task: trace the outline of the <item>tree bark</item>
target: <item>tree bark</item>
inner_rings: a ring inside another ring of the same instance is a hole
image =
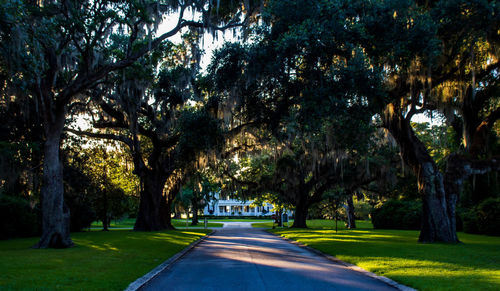
[[[458,239],[456,234],[456,230],[453,226],[455,221],[455,212],[450,210],[455,208],[456,199],[451,196],[446,195],[443,176],[439,171],[435,163],[430,156],[425,146],[416,136],[408,121],[399,113],[396,112],[388,113],[395,110],[389,110],[384,119],[385,126],[390,132],[400,147],[402,156],[406,164],[409,165],[418,178],[418,185],[423,204],[422,223],[419,241],[425,243],[440,242],[457,243]]]
[[[166,181],[166,177],[157,171],[148,171],[147,175],[141,175],[141,182],[143,185],[140,195],[140,200],[139,211],[136,222],[134,226],[134,231],[155,231],[167,229],[167,207],[165,198],[162,196]]]
[[[347,196],[347,210],[347,227],[348,229],[352,229],[356,228],[355,218],[354,207],[353,198],[353,194],[351,194]]]
[[[60,157],[60,146],[65,118],[64,111],[57,116],[53,120],[45,119],[45,139],[44,149],[43,172],[41,193],[42,217],[42,234],[40,240],[33,248],[68,248],[74,245],[70,237],[70,211],[64,202],[63,169],[62,163]]]
[[[309,206],[305,199],[301,197],[297,201],[296,205],[295,206],[295,212],[294,221],[292,227],[293,228],[307,228],[307,224],[306,223],[308,212]]]
[[[199,222],[198,217],[198,202],[196,198],[192,200],[192,207],[193,215],[191,225],[196,226],[194,225],[198,225]]]
[[[172,224],[172,210],[173,198],[169,195],[165,195],[165,199],[166,201],[164,205],[166,206],[164,213],[165,216],[166,228],[170,230],[174,230],[175,228]]]
[[[431,242],[449,242],[454,243],[458,242],[458,238],[456,234],[455,219],[455,210],[456,199],[451,199],[450,195],[446,195],[443,176],[436,167],[434,163],[422,163],[419,175],[419,187],[422,194],[423,209],[422,216],[422,223],[419,241],[424,243]]]
[[[108,217],[108,211],[107,196],[106,191],[103,191],[103,211],[102,215],[103,219],[102,218],[103,226],[103,231],[107,231],[109,230],[108,228],[110,224],[110,220]]]

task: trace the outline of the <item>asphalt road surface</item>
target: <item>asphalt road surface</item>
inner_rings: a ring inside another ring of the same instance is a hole
[[[206,239],[183,257],[150,281],[140,290],[267,290],[278,291],[301,290],[397,290],[382,282],[333,262],[325,258],[270,234],[260,229],[250,229],[250,223],[225,223],[224,227]]]

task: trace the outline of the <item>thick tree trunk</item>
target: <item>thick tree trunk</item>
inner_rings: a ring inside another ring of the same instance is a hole
[[[176,206],[175,208],[174,215],[174,219],[181,219],[181,211],[179,206]]]
[[[103,196],[104,194],[103,205],[103,214],[102,212],[103,221],[102,219],[103,225],[103,231],[107,231],[109,230],[108,228],[110,224],[110,220],[108,217],[108,212],[107,195],[105,191],[104,190]]]
[[[308,212],[309,206],[307,202],[306,202],[304,198],[299,198],[295,206],[295,212],[294,221],[292,227],[293,228],[307,228],[307,224],[306,223]]]
[[[170,230],[174,230],[175,228],[172,224],[172,209],[173,197],[172,199],[169,195],[165,195],[166,200],[165,204],[166,208],[164,212],[165,216],[166,228]]]
[[[354,209],[353,196],[351,193],[347,198],[347,207],[346,211],[347,221],[347,227],[348,229],[352,229],[356,228],[355,217]]]
[[[451,199],[445,192],[443,176],[436,167],[434,163],[423,163],[419,175],[419,187],[422,194],[423,209],[422,216],[422,224],[419,239],[420,242],[458,242],[458,238],[456,234],[455,219],[455,210],[456,199]]]
[[[425,146],[416,136],[408,121],[404,119],[400,113],[394,112],[394,107],[390,108],[385,116],[385,126],[390,132],[399,145],[401,150],[402,156],[406,164],[410,166],[418,178],[419,192],[422,198],[423,203],[422,224],[419,241],[424,243],[443,242],[456,243],[458,240],[454,227],[455,215],[454,211],[448,210],[455,207],[456,200],[446,195],[444,185],[443,176],[439,171],[435,163],[430,156]]]
[[[447,167],[444,178],[444,187],[446,191],[446,195],[447,209],[450,216],[454,218],[451,222],[452,229],[456,231],[456,204],[463,189],[463,184],[466,179],[473,175],[482,175],[494,171],[500,171],[500,161],[496,158],[489,160],[471,160],[468,158],[453,153],[448,159]]]
[[[166,181],[166,178],[158,171],[148,171],[148,174],[141,176],[141,182],[143,185],[140,195],[140,200],[139,211],[136,222],[134,226],[134,231],[155,231],[167,229],[167,209],[166,202],[163,196],[163,192]]]
[[[193,199],[192,203],[192,207],[193,215],[191,225],[196,226],[194,225],[198,225],[199,222],[198,217],[198,201],[195,201],[198,199]]]
[[[64,202],[63,169],[62,163],[60,159],[60,146],[64,123],[64,112],[53,123],[45,122],[45,132],[46,138],[44,146],[43,176],[42,181],[41,195],[42,215],[42,234],[40,240],[34,247],[37,248],[66,248],[74,245],[70,237],[70,212]]]

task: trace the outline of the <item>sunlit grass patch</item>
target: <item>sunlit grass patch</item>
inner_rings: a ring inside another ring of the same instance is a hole
[[[173,219],[172,222],[173,226],[177,228],[185,228],[186,226],[186,220],[180,219]],[[207,227],[223,227],[223,223],[211,222],[210,221],[207,223]],[[197,224],[196,227],[204,227],[204,222],[203,220],[199,220],[198,226]],[[188,227],[192,227],[190,223],[192,222],[190,221],[189,220]]]
[[[285,237],[299,241],[323,252],[333,255],[342,260],[355,264],[365,269],[387,277],[420,290],[500,290],[500,237],[494,237],[474,235],[459,233],[460,244],[421,244],[417,242],[419,231],[383,230],[366,229],[360,230],[342,230],[337,233],[332,229],[276,229],[272,231]]]
[[[113,221],[115,220],[111,221],[110,226],[112,228],[133,228],[136,220],[135,218],[128,218],[126,219],[119,220]],[[186,226],[186,220],[182,219],[172,219],[172,225],[177,228],[185,228]],[[96,221],[91,224],[91,228],[95,229],[96,228],[102,228],[102,222],[98,221]],[[207,227],[221,227],[224,225],[221,223],[217,223],[208,221],[210,222],[207,223]],[[194,226],[195,227],[204,227],[204,223],[203,220],[200,220],[198,225]],[[188,227],[194,227],[190,225],[191,221],[189,219]]]
[[[319,229],[317,228],[331,229],[335,229],[336,224],[335,220],[317,219],[307,220],[307,224],[308,228],[312,228]],[[277,227],[277,224],[270,221],[267,222],[252,223],[252,227],[263,228],[268,228]],[[358,229],[374,229],[370,221],[357,220],[356,223]],[[338,221],[337,226],[338,230],[346,229],[344,221]],[[294,221],[292,218],[288,223],[288,227],[291,227]],[[285,223],[286,228],[287,223]]]
[[[127,230],[116,230],[108,232],[93,232],[73,233],[72,238],[76,246],[69,249],[48,249],[42,250],[29,248],[39,240],[34,238],[0,241],[0,290],[123,290],[130,283],[143,275],[205,234],[206,230],[173,231],[159,232],[135,232]]]

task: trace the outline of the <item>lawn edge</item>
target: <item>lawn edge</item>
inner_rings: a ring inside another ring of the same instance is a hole
[[[145,285],[159,274],[168,268],[185,255],[200,243],[215,232],[213,229],[211,232],[205,235],[189,245],[181,251],[176,254],[165,261],[143,276],[139,278],[133,282],[129,284],[125,291],[137,291]]]
[[[293,240],[277,234],[267,230],[267,232],[289,242],[307,250],[314,253],[324,257],[331,261],[344,266],[349,269],[359,272],[374,279],[381,281],[399,290],[404,291],[416,291],[418,290],[397,282],[384,276],[381,276],[374,273],[368,271],[358,266],[341,260],[336,257],[306,245],[298,241]]]

